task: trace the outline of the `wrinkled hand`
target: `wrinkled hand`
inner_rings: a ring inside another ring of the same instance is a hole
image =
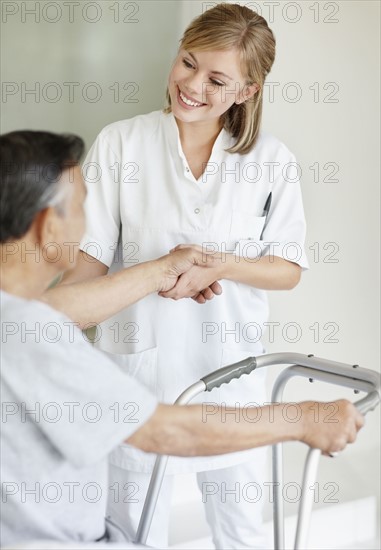
[[[155,269],[156,277],[158,281],[157,286],[157,290],[160,295],[166,295],[167,292],[174,288],[179,279],[185,273],[194,268],[202,270],[211,274],[215,263],[214,256],[201,251],[201,248],[181,246],[173,250],[167,255],[155,260],[155,264],[158,269]],[[216,279],[211,276],[213,283]]]
[[[222,290],[220,284],[216,281],[217,275],[215,268],[207,268],[195,265],[180,276],[175,286],[171,289],[167,291],[158,293],[163,297],[175,299],[176,300],[187,297],[192,297],[199,303],[205,303],[206,300],[210,300],[216,295],[221,294]]]
[[[348,443],[352,443],[356,440],[357,432],[364,426],[364,418],[352,403],[346,400],[339,400],[331,403],[327,403],[309,402],[301,403],[303,414],[304,424],[302,440],[312,448],[318,448],[322,450],[323,454],[328,455],[333,452],[338,452],[343,450]]]
[[[194,254],[194,258],[198,258],[193,266],[203,266],[202,269],[208,267],[208,272],[202,272],[192,268],[192,273],[195,278],[192,284],[189,278],[185,278],[183,275],[179,276],[179,280],[174,283],[170,288],[160,290],[159,295],[167,298],[178,299],[186,297],[190,297],[200,304],[202,304],[209,300],[213,299],[215,295],[220,295],[223,289],[217,280],[218,276],[216,270],[214,270],[214,275],[211,275],[211,268],[221,264],[221,255],[213,252],[205,251],[200,245],[190,245],[180,244],[170,251],[170,256],[175,255],[182,251],[187,250],[189,254]],[[189,271],[189,269],[183,272]]]

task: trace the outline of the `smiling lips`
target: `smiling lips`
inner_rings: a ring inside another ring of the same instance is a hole
[[[203,103],[199,103],[195,101],[187,96],[180,90],[179,91],[179,95],[182,102],[189,107],[200,107],[206,105]]]

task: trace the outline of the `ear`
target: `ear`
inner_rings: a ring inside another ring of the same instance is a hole
[[[260,88],[258,84],[254,83],[250,85],[245,85],[245,86],[241,92],[240,91],[239,98],[236,100],[236,104],[240,104],[246,101],[254,96]]]
[[[47,246],[50,243],[54,243],[58,245],[62,242],[62,238],[61,234],[62,230],[62,220],[54,207],[48,207],[38,213],[33,223],[36,239],[42,249],[44,249],[44,256],[49,262],[49,251],[56,248]],[[52,260],[56,261],[57,254],[53,250],[54,257]]]

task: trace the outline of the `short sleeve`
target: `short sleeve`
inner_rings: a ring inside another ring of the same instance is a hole
[[[120,170],[120,159],[117,153],[118,143],[111,145],[110,135],[105,128],[96,139],[87,155],[82,167],[82,171],[87,190],[87,196],[85,201],[86,231],[80,243],[80,249],[109,267],[112,263],[119,237],[120,229],[119,178]]]
[[[267,222],[263,234],[263,240],[266,247],[265,251],[265,255],[272,254],[298,264],[304,269],[308,269],[309,265],[305,251],[306,223],[303,206],[300,179],[300,167],[293,155],[288,156],[284,155],[281,159],[273,189],[272,196],[272,201]]]

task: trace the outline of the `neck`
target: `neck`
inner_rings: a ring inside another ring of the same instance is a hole
[[[1,245],[1,256],[2,260],[1,267],[1,289],[8,293],[27,299],[39,299],[44,291],[45,291],[54,277],[54,273],[52,273],[50,265],[46,263],[42,257],[38,259],[38,252],[36,249],[36,255],[31,253],[20,252],[20,248],[14,243]],[[11,246],[13,250],[17,249],[17,253],[10,253]]]
[[[175,117],[175,120],[177,124],[182,145],[202,147],[207,146],[212,147],[222,128],[222,126],[219,120],[214,120],[191,122],[185,122]]]

